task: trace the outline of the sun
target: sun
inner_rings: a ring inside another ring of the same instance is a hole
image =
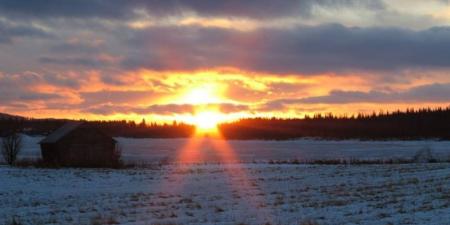
[[[221,113],[212,111],[201,111],[203,112],[196,113],[193,117],[193,123],[197,128],[200,132],[204,133],[206,132],[210,133],[217,132],[218,127],[218,124],[224,120],[223,116]]]
[[[187,115],[178,115],[179,119],[193,125],[196,127],[196,134],[204,134],[206,133],[211,134],[218,133],[218,124],[226,121],[229,115],[224,114],[221,110],[220,105],[226,101],[223,94],[224,89],[221,84],[213,83],[205,83],[190,88],[186,90],[184,94],[179,98],[178,102],[181,104],[185,104],[192,105],[193,109],[193,112]]]
[[[182,102],[186,104],[208,104],[220,102],[223,100],[221,96],[222,95],[221,90],[221,89],[218,84],[208,83],[210,84],[205,84],[191,89],[186,93],[184,95],[182,99]]]

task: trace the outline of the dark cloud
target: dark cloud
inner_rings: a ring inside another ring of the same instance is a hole
[[[205,104],[201,105],[183,104],[169,104],[155,105],[151,105],[147,107],[138,107],[126,105],[118,105],[106,104],[90,107],[84,110],[84,112],[93,113],[93,114],[110,115],[116,113],[123,113],[128,114],[132,113],[139,114],[170,115],[179,114],[194,114],[197,107],[201,107],[210,108],[214,108],[223,113],[234,113],[244,111],[249,109],[249,107],[245,105],[241,105],[226,103],[218,103],[216,104]]]
[[[13,88],[8,88],[3,86],[5,85],[0,85],[0,105],[4,106],[8,106],[11,104],[16,104],[20,103],[24,104],[38,101],[42,102],[43,101],[56,100],[60,100],[64,98],[64,96],[58,93],[51,93],[43,92],[25,87],[16,86]]]
[[[133,16],[136,9],[146,9],[158,15],[171,15],[185,11],[194,11],[207,16],[224,16],[228,18],[234,16],[263,17],[304,15],[317,5],[333,7],[367,7],[373,9],[381,9],[385,6],[379,1],[325,0],[305,0],[276,2],[267,0],[232,1],[204,1],[198,0],[182,1],[170,0],[166,1],[120,0],[86,0],[61,2],[56,0],[42,1],[35,0],[27,1],[0,0],[0,11],[7,21],[13,21],[13,16],[36,19],[63,17],[72,22],[85,21],[79,27],[71,23],[65,28],[59,23],[45,23],[57,33],[60,39],[59,43],[48,46],[49,53],[43,52],[41,48],[29,54],[38,58],[40,63],[47,64],[102,69],[106,67],[118,66],[116,61],[93,57],[97,53],[111,53],[124,57],[120,64],[125,69],[147,68],[153,70],[192,70],[216,67],[234,67],[249,71],[283,74],[290,73],[300,73],[311,74],[327,72],[370,71],[395,71],[403,69],[426,68],[449,68],[450,50],[450,27],[437,27],[419,31],[397,28],[370,27],[366,28],[347,27],[337,24],[275,28],[264,28],[248,31],[241,31],[234,29],[206,28],[195,26],[152,26],[143,30],[134,30],[113,22],[107,24],[105,29],[96,30],[94,21],[88,19],[94,17],[122,19]],[[0,21],[0,38],[0,43],[10,41],[16,36],[46,35],[44,31],[35,27],[19,27]],[[61,41],[69,39],[79,33],[90,33],[89,38],[81,36],[79,43]],[[101,45],[92,45],[90,38],[94,37],[105,42]],[[106,78],[105,81],[114,82],[118,79]],[[77,27],[72,35],[71,25]]]
[[[51,35],[43,30],[30,25],[16,25],[0,21],[0,44],[3,43],[10,43],[12,42],[14,38],[21,37],[50,37]]]
[[[29,104],[21,103],[11,103],[6,106],[9,108],[14,109],[25,110],[29,110],[31,108]]]
[[[144,109],[137,110],[138,112],[143,113],[161,114],[165,115],[182,114],[194,113],[194,105],[186,104],[166,104],[162,105],[152,105]]]
[[[410,100],[408,101],[412,101],[421,102],[419,101],[428,102],[441,102],[446,103],[446,102],[450,104],[450,83],[447,83],[443,84],[438,84],[424,85],[413,88],[408,91],[404,93],[402,93],[403,97],[404,98]]]
[[[403,92],[388,92],[372,91],[368,92],[346,91],[332,91],[329,95],[325,96],[313,97],[305,98],[300,101],[303,103],[319,103],[334,104],[357,103],[393,103],[391,102],[400,103],[427,102],[442,102],[440,103],[450,102],[450,84],[432,84],[428,85],[418,86]]]
[[[102,45],[98,44],[94,44],[77,42],[63,42],[65,43],[60,43],[50,47],[50,50],[56,53],[61,53],[68,54],[73,53],[80,54],[78,53],[94,54],[102,51],[103,50]]]
[[[102,73],[100,78],[103,83],[116,86],[124,86],[129,85],[129,82],[125,81],[122,79],[124,76],[120,74],[108,73]]]
[[[269,91],[278,95],[287,94],[306,94],[305,89],[311,88],[310,84],[303,84],[287,82],[272,82],[268,84],[267,83],[268,89]]]
[[[337,90],[331,91],[328,95],[309,97],[297,99],[283,99],[271,101],[261,106],[262,109],[267,110],[280,110],[291,107],[292,105],[313,104],[340,104],[363,103],[418,103],[422,102],[431,103],[450,103],[450,83],[440,84],[436,83],[427,85],[417,86],[402,92],[397,92],[393,91],[389,92],[383,92],[374,90],[369,92],[353,91],[345,91]]]
[[[239,0],[215,1],[189,0],[180,2],[177,8],[190,10],[204,16],[219,16],[228,17],[232,16],[239,17],[256,18],[261,19],[277,17],[283,17],[295,15],[299,15],[305,17],[310,16],[312,10],[314,6],[324,6],[338,8],[343,7],[347,7],[356,5],[374,9],[383,8],[384,6],[382,2],[377,0],[371,1],[361,0],[363,1],[347,0],[297,0],[283,1],[261,0],[253,0],[241,1]]]
[[[0,0],[0,12],[5,15],[18,16],[25,18],[29,17],[36,18],[62,17],[67,18],[87,18],[91,17],[112,18],[123,17],[131,11],[130,5],[125,3],[128,1],[121,1],[113,0],[109,1],[99,0],[71,0],[62,2],[58,0],[32,0],[26,1],[4,0]],[[121,2],[126,4],[119,7]]]
[[[249,110],[249,109],[248,105],[239,104],[221,103],[219,104],[215,104],[217,105],[212,104],[212,106],[210,103],[210,106],[215,107],[217,107],[220,112],[225,113],[235,113],[247,110]]]
[[[47,64],[51,64],[65,66],[69,65],[72,66],[77,66],[93,68],[100,68],[108,66],[112,64],[111,60],[101,58],[93,56],[74,56],[66,57],[50,56],[39,57],[39,62]]]
[[[53,85],[59,87],[65,87],[74,89],[78,89],[81,87],[82,83],[84,83],[86,78],[81,75],[77,75],[76,77],[73,75],[62,74],[52,73],[47,73],[42,77],[45,81],[48,84]]]
[[[95,114],[100,115],[110,115],[118,113],[121,113],[128,114],[133,112],[132,107],[124,106],[113,105],[109,104],[107,104],[103,105],[95,106],[80,110],[82,111],[82,112]]]
[[[248,110],[248,106],[244,105],[240,105],[227,103],[218,103],[216,104],[204,104],[200,105],[184,104],[172,104],[156,105],[152,105],[144,109],[139,110],[140,113],[164,114],[168,115],[179,114],[194,114],[196,108],[200,107],[209,108],[214,108],[223,113],[233,113]]]
[[[131,104],[136,103],[144,104],[151,101],[157,99],[155,98],[161,97],[161,94],[153,91],[115,91],[101,90],[103,91],[87,92],[80,92],[80,96],[83,100],[82,106],[85,107],[89,106],[102,105],[113,104],[122,105],[126,103]]]
[[[54,99],[60,99],[64,97],[56,93],[43,93],[34,91],[23,91],[17,96],[18,98],[18,100],[31,101],[35,101],[37,100],[42,101]]]
[[[127,68],[138,68],[143,67],[155,70],[188,70],[215,67],[229,66],[252,71],[275,73],[314,73],[365,70],[387,71],[408,68],[450,68],[450,50],[450,31],[450,27],[437,27],[421,31],[417,31],[395,28],[351,28],[336,24],[316,26],[304,26],[291,29],[263,29],[247,32],[226,29],[191,27],[158,27],[136,33],[129,41],[129,46],[142,49],[128,56],[122,63]]]
[[[69,86],[77,88],[77,85],[71,81],[66,81],[57,74],[45,74],[43,75],[35,73],[29,72],[21,74],[2,74],[0,71],[0,105],[6,106],[10,106],[12,104],[26,104],[32,102],[40,101],[61,100],[65,99],[65,96],[60,93],[54,92],[36,90],[36,85],[57,85],[61,87],[65,87]]]
[[[299,102],[309,104],[335,104],[358,103],[368,103],[366,102],[375,103],[389,102],[396,101],[394,102],[400,101],[400,94],[395,92],[391,93],[392,92],[388,92],[372,91],[368,92],[352,91],[347,91],[333,90],[328,95],[324,96],[310,97],[299,100]]]
[[[7,15],[14,16],[40,18],[95,18],[118,19],[130,18],[136,16],[136,10],[144,10],[153,16],[170,16],[179,15],[186,12],[192,12],[204,16],[241,17],[263,19],[277,17],[283,17],[295,15],[308,16],[315,5],[334,7],[343,7],[357,5],[375,9],[384,7],[381,1],[377,0],[310,0],[297,0],[283,1],[261,0],[250,0],[242,1],[238,0],[216,1],[192,0],[166,0],[162,1],[154,0],[67,0],[63,2],[58,0],[30,0],[26,1],[8,0],[0,0],[0,13]]]

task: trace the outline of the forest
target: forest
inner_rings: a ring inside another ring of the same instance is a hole
[[[326,114],[317,114],[311,117],[299,118],[244,118],[236,121],[220,124],[218,128],[222,136],[227,139],[250,139],[283,140],[309,137],[313,138],[334,139],[386,140],[391,139],[431,139],[450,140],[450,107],[440,108],[409,109],[405,111],[383,112],[368,114],[361,114],[349,116],[337,116],[330,113]],[[195,126],[179,122],[161,124],[153,122],[147,123],[144,119],[139,123],[124,120],[116,121],[87,121],[93,128],[101,130],[107,134],[116,137],[153,138],[178,138],[189,137],[195,134]],[[10,116],[8,117],[0,117],[0,135],[4,136],[11,132],[19,132],[31,135],[46,135],[71,120],[55,119],[38,119]]]

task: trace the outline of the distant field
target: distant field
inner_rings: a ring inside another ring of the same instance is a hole
[[[233,153],[233,158],[228,157],[227,160],[243,162],[266,162],[272,160],[287,160],[342,159],[348,159],[352,158],[361,159],[382,159],[409,158],[413,156],[417,151],[425,148],[430,149],[434,156],[440,159],[448,159],[450,156],[450,141],[436,141],[432,140],[416,141],[359,141],[355,140],[335,141],[313,140],[304,139],[300,140],[284,141],[257,141],[253,140],[241,141],[237,141],[209,140],[211,139],[193,141],[189,139],[146,139],[116,138],[122,147],[123,159],[129,162],[151,162],[163,160],[175,161],[180,160],[199,163],[208,162],[223,162],[225,158],[221,157],[221,148],[226,148]],[[30,137],[26,136],[24,139],[25,145],[21,157],[24,158],[40,158],[40,149],[38,143],[43,137]],[[181,155],[192,155],[196,157],[181,158]]]
[[[24,224],[168,224],[298,224],[372,224],[376,225],[395,224],[449,224],[450,218],[450,164],[431,164],[336,166],[282,165],[258,164],[239,164],[173,165],[152,169],[109,170],[97,169],[25,169],[0,167],[0,224],[5,224],[14,218]]]

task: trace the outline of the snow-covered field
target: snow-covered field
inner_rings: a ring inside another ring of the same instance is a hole
[[[287,141],[266,141],[252,140],[240,141],[234,140],[228,141],[212,139],[151,139],[115,138],[122,147],[122,156],[125,161],[140,162],[152,162],[167,159],[170,161],[180,160],[180,154],[190,155],[195,155],[198,157],[182,158],[184,162],[190,161],[195,162],[223,162],[223,158],[220,153],[224,147],[232,151],[235,157],[232,159],[242,162],[266,162],[270,160],[291,160],[296,159],[300,160],[323,159],[348,159],[352,158],[363,159],[380,159],[409,158],[413,156],[418,150],[426,148],[430,149],[434,156],[441,159],[450,157],[450,141],[436,141],[432,140],[416,141],[363,141],[353,140],[337,141],[304,139]],[[24,148],[20,158],[40,158],[40,149],[38,143],[43,137],[34,137],[24,136]]]
[[[243,164],[171,165],[153,169],[110,170],[106,169],[27,169],[0,167],[0,225],[14,218],[24,224],[206,224],[381,224],[450,224],[450,163],[436,164],[374,165],[354,166]]]
[[[227,141],[211,139],[140,139],[116,138],[122,147],[124,161],[150,163],[166,159],[169,163],[160,167],[118,170],[108,169],[49,169],[0,167],[0,224],[10,224],[13,219],[23,224],[150,224],[158,225],[191,224],[245,225],[250,224],[296,224],[300,225],[313,224],[450,224],[450,163],[387,165],[304,165],[268,164],[269,160],[348,159],[378,159],[411,158],[418,150],[428,148],[437,159],[447,159],[450,154],[450,141],[359,141],[355,140],[339,141],[310,140],[278,141]],[[38,143],[41,138],[24,136],[24,147],[19,158],[40,158],[40,152]]]

